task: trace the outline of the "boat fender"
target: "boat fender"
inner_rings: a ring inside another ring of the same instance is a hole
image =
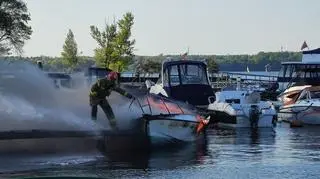
[[[256,128],[258,127],[258,123],[260,115],[260,113],[259,109],[257,105],[251,105],[251,107],[249,111],[249,117],[251,128]]]

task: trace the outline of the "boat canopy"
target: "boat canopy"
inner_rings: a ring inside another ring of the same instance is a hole
[[[168,60],[163,62],[162,67],[161,76],[158,81],[157,84],[161,85],[170,98],[188,103],[197,106],[205,106],[209,104],[208,99],[210,97],[214,97],[214,93],[212,88],[210,84],[207,72],[207,65],[204,61],[190,60]]]
[[[176,86],[181,85],[196,84],[209,85],[209,80],[207,74],[206,68],[206,64],[205,63],[200,61],[181,60],[179,61],[168,61],[163,63],[163,67],[162,71],[163,75],[163,85],[166,86]]]

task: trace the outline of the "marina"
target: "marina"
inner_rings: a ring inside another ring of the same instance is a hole
[[[193,178],[222,178],[229,178],[236,175],[241,178],[260,178],[281,177],[300,178],[308,174],[308,178],[317,178],[319,168],[316,162],[320,161],[317,141],[320,135],[316,126],[300,125],[292,126],[291,118],[278,113],[284,110],[281,95],[273,97],[281,99],[276,102],[272,100],[263,98],[262,94],[266,91],[275,90],[270,84],[278,83],[278,77],[261,75],[221,73],[220,77],[214,80],[207,72],[206,64],[200,61],[171,61],[164,63],[163,70],[160,74],[138,80],[133,75],[120,78],[120,85],[137,98],[131,100],[119,99],[125,102],[122,107],[118,104],[119,110],[115,114],[121,116],[120,122],[129,124],[117,131],[110,130],[109,126],[100,115],[97,123],[77,122],[79,129],[70,123],[62,128],[63,119],[53,126],[55,122],[50,119],[50,114],[46,114],[51,121],[41,120],[21,121],[0,126],[4,129],[28,124],[35,127],[28,130],[17,129],[0,131],[0,144],[3,146],[0,151],[2,157],[0,177],[29,176],[51,176],[57,174],[67,176],[81,176],[98,178],[121,177],[143,178],[148,177],[157,178],[180,177]],[[51,95],[58,94],[64,94],[63,98],[68,101],[71,94],[79,96],[80,89],[88,90],[92,83],[108,74],[108,69],[90,68],[90,75],[83,75],[81,83],[75,83],[73,75],[54,73],[43,73],[44,77],[38,76],[39,80],[47,80],[47,89],[53,90]],[[306,86],[302,86],[292,94],[306,95],[306,101],[299,103],[299,110],[287,111],[282,114],[297,114],[294,120],[294,124],[299,124],[296,120],[317,121],[314,105],[318,98],[310,92],[318,90]],[[0,76],[5,80],[25,78],[23,74],[14,74],[8,79],[9,71]],[[78,102],[76,108],[81,116],[90,113]],[[215,89],[211,84],[222,82],[222,77],[228,83]],[[9,94],[11,83],[2,91]],[[109,100],[114,103],[118,97],[113,95]],[[299,114],[302,110],[310,114],[307,119],[305,114]],[[37,118],[41,118],[42,114],[33,114]],[[21,103],[21,101],[13,101],[12,105]],[[308,103],[313,104],[310,112]],[[83,125],[92,127],[86,129]],[[302,103],[307,107],[301,108]]]
[[[319,26],[318,22],[320,1],[306,2],[296,0],[284,1],[224,1],[210,0],[188,1],[184,0],[176,1],[165,0],[157,1],[88,1],[70,0],[66,1],[48,0],[0,0],[0,179],[58,179],[151,178],[204,179],[209,178],[234,179],[271,179],[308,179],[319,178],[320,172],[320,69]]]

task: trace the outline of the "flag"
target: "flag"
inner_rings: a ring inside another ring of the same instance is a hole
[[[305,49],[303,48],[308,48],[308,46],[306,42],[307,41],[304,41],[301,47],[301,50]]]
[[[186,60],[186,58],[188,54],[188,52],[185,53],[181,55],[183,60]]]

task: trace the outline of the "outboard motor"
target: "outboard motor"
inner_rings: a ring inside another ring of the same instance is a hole
[[[249,111],[249,116],[251,128],[255,129],[258,128],[259,116],[260,115],[259,108],[257,105],[251,105],[251,107]]]

